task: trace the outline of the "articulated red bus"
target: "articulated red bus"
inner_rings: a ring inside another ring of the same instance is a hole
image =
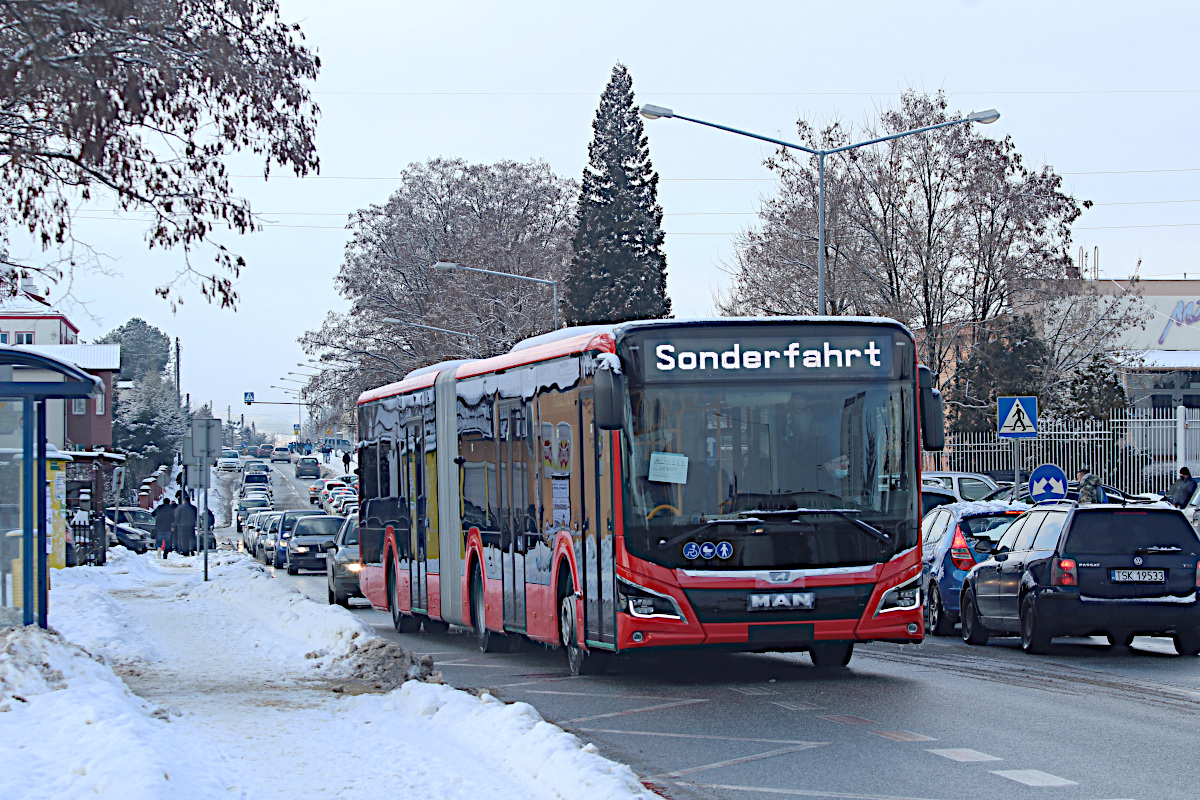
[[[559,331],[523,342],[503,356],[431,366],[359,397],[361,587],[374,606],[390,610],[398,631],[451,624],[473,627],[481,648],[491,652],[516,635],[565,648],[573,673],[602,669],[609,653],[668,647],[718,647],[755,651],[807,650],[818,666],[846,665],[855,642],[922,640],[919,450],[941,448],[942,403],[917,359],[912,333],[895,321],[870,318],[733,318],[708,321],[659,320]]]

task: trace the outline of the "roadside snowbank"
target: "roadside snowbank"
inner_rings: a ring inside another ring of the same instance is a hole
[[[163,720],[170,712],[154,708],[131,693],[118,676],[84,650],[52,632],[30,627],[0,629],[0,764],[0,798],[48,799],[110,797],[132,800],[170,800],[177,798],[214,797],[228,793],[212,764],[180,757],[193,747],[175,728]]]
[[[198,557],[163,559],[115,550],[107,566],[56,571],[51,599],[51,623],[103,655],[147,702],[130,695],[110,669],[73,647],[79,671],[108,686],[72,712],[44,704],[25,734],[4,727],[8,714],[0,713],[0,742],[30,742],[46,737],[57,746],[38,749],[39,758],[7,792],[0,776],[0,797],[105,796],[116,798],[176,797],[176,779],[193,762],[211,772],[186,797],[248,796],[270,798],[365,796],[423,797],[429,800],[475,800],[485,795],[496,800],[653,800],[630,768],[599,756],[595,747],[543,720],[533,707],[405,678],[435,678],[428,656],[419,660],[376,634],[351,611],[314,602],[269,576],[265,568],[240,553],[210,555],[210,582],[203,583]],[[114,772],[80,764],[78,756],[114,760],[122,773],[134,772],[133,791]],[[88,718],[108,726],[101,742],[79,747],[81,737],[95,735],[83,709],[95,708]],[[53,784],[41,775],[75,776],[80,768],[89,782]],[[28,758],[20,746],[3,744],[0,757]],[[271,742],[272,768],[263,770],[263,743]],[[155,715],[171,719],[167,737]],[[5,654],[0,652],[0,688],[4,683]]]

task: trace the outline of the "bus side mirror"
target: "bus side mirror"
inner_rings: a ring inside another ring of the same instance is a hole
[[[594,413],[596,425],[602,430],[621,430],[624,426],[623,377],[610,369],[601,369],[596,372],[594,380]]]
[[[918,366],[918,385],[920,393],[920,418],[923,449],[927,451],[941,451],[945,445],[945,420],[942,394],[932,386],[932,375],[928,367]]]

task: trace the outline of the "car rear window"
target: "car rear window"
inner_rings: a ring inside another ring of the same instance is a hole
[[[265,508],[268,504],[265,499],[245,499],[240,504],[243,509],[258,508]]]
[[[269,479],[267,473],[257,472],[253,472],[245,474],[244,481],[246,483],[269,483]]]
[[[1090,511],[1077,511],[1071,524],[1064,550],[1074,553],[1132,555],[1137,551],[1155,547],[1176,548],[1187,554],[1200,554],[1200,539],[1181,512],[1148,509],[1144,510]]]
[[[298,464],[308,465],[311,464],[316,464],[318,463],[316,458],[308,457],[300,458]]]
[[[341,518],[329,516],[303,519],[297,522],[294,532],[296,536],[315,535],[324,535],[332,538],[337,534],[343,523]]]
[[[968,517],[961,520],[959,524],[965,536],[977,539],[982,538],[994,542],[999,540],[1012,522],[1017,518],[1018,514],[1007,514],[1002,513]]]

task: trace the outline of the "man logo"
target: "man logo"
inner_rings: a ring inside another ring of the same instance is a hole
[[[815,594],[811,592],[795,592],[793,593],[772,593],[750,594],[747,599],[747,611],[794,610],[812,610],[815,603]]]

